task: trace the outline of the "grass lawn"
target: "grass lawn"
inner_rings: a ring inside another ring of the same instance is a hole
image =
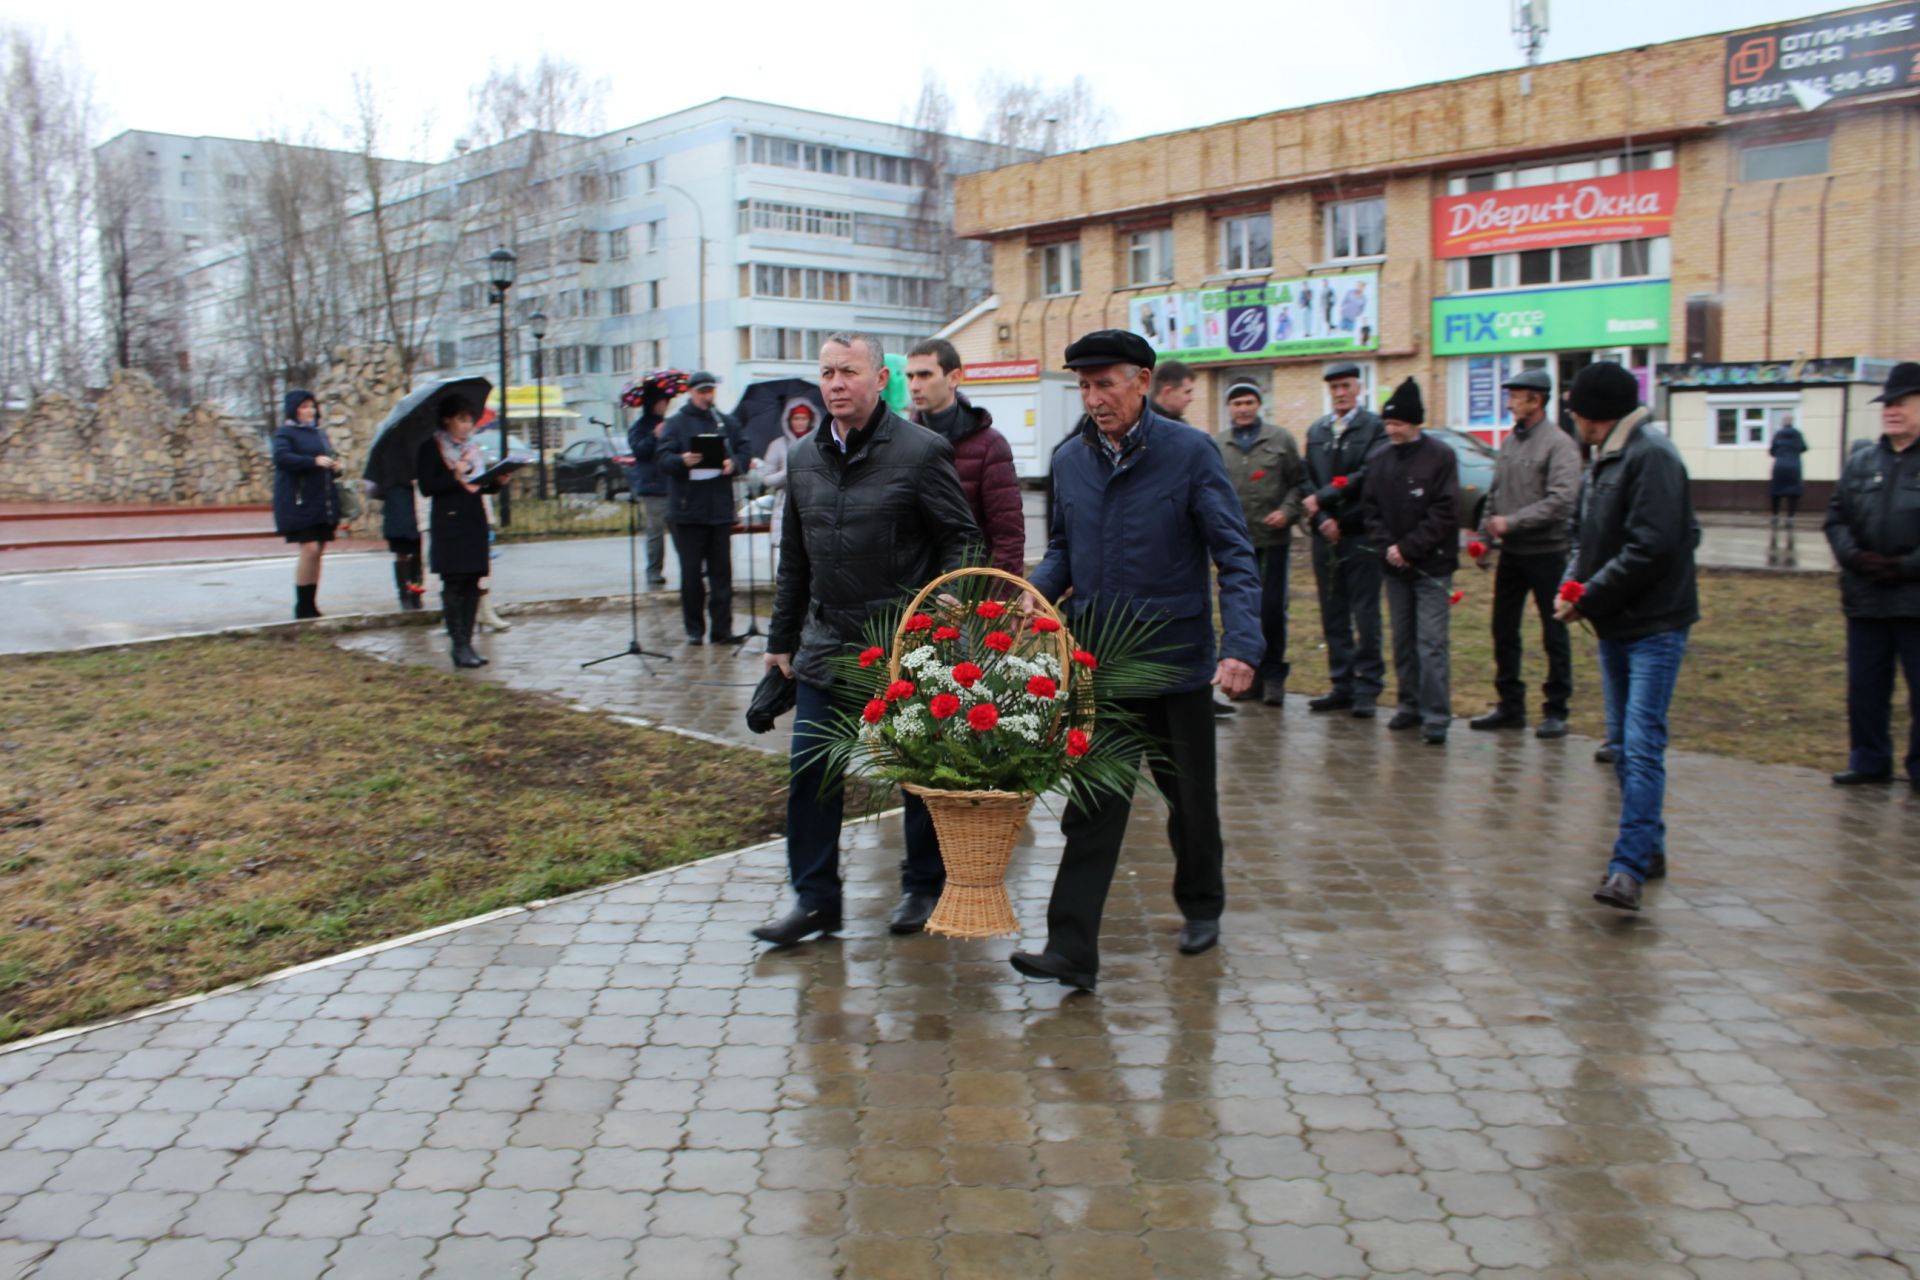
[[[199,640],[73,655],[0,660],[0,1041],[107,1016],[492,909],[593,886],[765,839],[783,825],[786,768],[780,759],[635,728],[492,685],[346,653],[317,636]]]
[[[1835,581],[1827,575],[1703,571],[1699,580],[1703,619],[1692,631],[1675,698],[1671,724],[1673,747],[1767,763],[1796,764],[1829,771],[1846,767],[1844,628]],[[1466,596],[1452,613],[1452,691],[1455,716],[1477,716],[1495,703],[1491,631],[1492,574],[1463,566],[1454,583]],[[1309,555],[1303,541],[1296,540],[1292,561],[1293,594],[1290,612],[1291,691],[1313,694],[1327,689],[1325,657]],[[1570,723],[1575,733],[1604,738],[1604,722],[1596,638],[1578,627],[1573,633],[1575,692]],[[1529,719],[1537,718],[1545,666],[1536,617],[1530,610],[1523,627]],[[1905,742],[1904,686],[1896,699],[1895,741]],[[1383,625],[1387,633],[1388,706],[1394,695],[1390,632],[1383,601]]]

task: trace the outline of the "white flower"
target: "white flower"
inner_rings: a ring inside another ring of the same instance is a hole
[[[897,737],[920,737],[926,735],[929,727],[926,709],[922,704],[914,703],[903,708],[894,716],[894,731]]]
[[[911,652],[902,659],[902,666],[915,671],[935,657],[935,651],[931,645],[923,645]]]
[[[1029,742],[1039,742],[1041,730],[1041,717],[1032,712],[1021,712],[1002,716],[999,721],[999,727]]]

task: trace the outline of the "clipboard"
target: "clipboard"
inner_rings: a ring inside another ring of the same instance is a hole
[[[689,469],[689,478],[693,480],[720,478],[727,456],[724,436],[718,433],[703,433],[692,436],[690,452],[697,452],[700,456],[699,462]]]
[[[469,479],[468,483],[477,487],[497,482],[507,476],[511,475],[526,464],[525,459],[509,456]]]

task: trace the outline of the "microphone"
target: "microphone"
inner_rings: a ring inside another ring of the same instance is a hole
[[[589,421],[590,425],[595,425],[607,429],[611,429],[612,424],[597,418],[589,416]]]

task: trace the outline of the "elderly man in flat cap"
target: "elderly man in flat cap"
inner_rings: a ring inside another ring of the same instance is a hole
[[[1030,579],[1041,594],[1056,601],[1071,589],[1070,616],[1127,609],[1164,624],[1155,642],[1168,648],[1157,656],[1180,670],[1164,689],[1131,705],[1157,754],[1153,774],[1170,807],[1168,833],[1176,864],[1172,893],[1185,919],[1177,944],[1184,955],[1202,953],[1217,944],[1225,898],[1210,684],[1233,696],[1248,690],[1263,656],[1260,582],[1245,520],[1219,451],[1208,436],[1156,414],[1147,404],[1155,353],[1142,337],[1126,331],[1101,329],[1069,345],[1064,365],[1077,372],[1086,417],[1077,436],[1056,454],[1053,475],[1056,498],[1047,553]],[[1039,953],[1015,952],[1009,962],[1022,974],[1090,991],[1098,981],[1098,930],[1130,814],[1130,797],[1101,796],[1086,807],[1070,803],[1061,823],[1066,842],[1049,906],[1047,946]],[[1218,569],[1223,635],[1217,654],[1212,617],[1212,580]]]
[[[1312,535],[1312,561],[1317,583],[1332,687],[1329,693],[1309,701],[1309,709],[1318,712],[1348,711],[1357,718],[1373,718],[1384,681],[1381,617],[1382,570],[1379,549],[1366,545],[1361,510],[1370,454],[1387,444],[1383,421],[1360,404],[1362,382],[1358,365],[1340,361],[1323,373],[1333,410],[1307,428],[1300,494]]]

